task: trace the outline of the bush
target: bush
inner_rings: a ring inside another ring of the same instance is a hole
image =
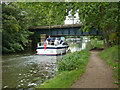
[[[86,43],[86,49],[89,50],[93,49],[94,48],[99,48],[104,46],[103,41],[103,40],[98,41],[97,39],[91,39],[91,41]]]
[[[58,68],[58,71],[67,71],[65,70],[69,71],[82,68],[87,62],[88,61],[89,53],[87,50],[81,50],[83,51],[79,51],[69,54],[68,54],[62,57],[62,60],[59,60],[57,64]]]
[[[58,64],[58,72],[57,72],[55,77],[52,79],[46,81],[41,85],[39,85],[35,88],[70,88],[71,86],[75,81],[76,80],[85,72],[85,68],[87,64],[89,55],[89,52],[87,50],[83,50],[81,51],[77,52],[79,51],[69,54],[68,54],[64,56],[63,56],[62,60],[59,60],[57,64]]]
[[[92,44],[90,43],[92,42],[87,42],[86,45],[86,49],[89,50],[90,50],[94,48]]]

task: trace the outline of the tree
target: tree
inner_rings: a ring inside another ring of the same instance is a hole
[[[13,2],[9,3],[2,3],[2,14],[3,28],[2,32],[3,34],[2,39],[3,37],[2,43],[3,41],[3,48],[2,46],[3,53],[14,52],[24,50],[24,48],[28,42],[29,41],[28,38],[31,33],[27,30],[32,26],[41,25],[53,25],[64,24],[65,16],[66,13],[67,15],[66,7],[68,7],[63,4],[63,5],[60,3],[46,2],[48,3],[40,2]],[[61,8],[62,6],[62,10]]]
[[[66,3],[54,2],[32,2],[22,3],[20,2],[16,4],[20,5],[18,6],[22,8],[22,10],[26,12],[28,17],[32,27],[34,24],[34,26],[38,25],[36,26],[40,25],[38,26],[49,25],[59,25],[64,24],[64,19],[65,21],[66,16],[68,13],[67,9],[68,5],[67,7]]]
[[[107,43],[106,46],[111,46],[117,44],[118,34],[118,20],[117,22],[119,12],[118,11],[118,4],[120,3],[110,2],[12,2],[7,4],[3,3],[2,4],[2,11],[3,31],[2,29],[3,37],[2,35],[3,41],[3,52],[14,52],[24,50],[24,45],[25,47],[28,42],[28,38],[31,33],[27,29],[32,26],[37,27],[35,26],[54,25],[59,25],[64,24],[64,20],[66,19],[66,15],[67,16],[69,11],[72,11],[71,15],[74,16],[74,15],[77,11],[79,14],[79,18],[82,23],[82,28],[80,28],[84,31],[90,31],[90,28],[94,26],[95,29],[96,27],[96,30],[101,29],[103,32],[103,36]]]
[[[95,29],[96,27],[96,30],[101,29],[103,33],[104,42],[106,43],[105,46],[106,47],[107,47],[118,44],[118,13],[119,15],[118,8],[118,4],[120,3],[114,2],[46,2],[42,2],[37,3],[24,3],[28,8],[28,4],[29,4],[33,7],[29,7],[33,9],[29,11],[33,11],[31,12],[35,14],[34,16],[31,16],[34,18],[36,25],[54,25],[63,24],[64,20],[65,20],[65,16],[67,16],[69,11],[72,11],[71,15],[74,16],[74,15],[77,11],[79,14],[79,18],[82,23],[82,27],[81,30],[86,31],[90,31],[90,28],[94,26]],[[35,18],[33,17],[35,16]]]
[[[78,2],[80,3],[72,3],[73,7],[74,5],[72,12],[74,16],[75,11],[79,10],[78,14],[79,13],[80,20],[82,23],[83,24],[81,29],[84,31],[90,31],[90,29],[93,25],[94,27],[94,28],[98,29],[96,30],[101,29],[103,31],[103,35],[104,39],[106,42],[106,46],[109,46],[114,45],[119,43],[117,43],[118,35],[118,13],[119,15],[118,8],[118,3],[114,2],[88,2],[84,3]]]
[[[18,8],[17,4],[13,3],[7,3],[9,4],[2,3],[2,26],[3,24],[2,33],[2,49],[3,53],[6,53],[19,51],[24,50],[24,46],[26,46],[26,44],[27,44],[29,40],[28,39],[29,35],[33,33],[29,33],[31,32],[27,30],[27,26],[25,14],[23,14],[21,9],[19,8]]]

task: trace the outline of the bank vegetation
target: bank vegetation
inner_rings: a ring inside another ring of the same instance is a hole
[[[62,57],[62,60],[58,60],[57,65],[58,72],[57,70],[56,74],[57,75],[53,78],[44,82],[42,85],[37,86],[37,88],[70,88],[70,87],[75,81],[76,80],[84,73],[86,66],[88,62],[88,60],[90,53],[86,50],[81,50],[83,51],[79,51],[72,53],[68,54]]]

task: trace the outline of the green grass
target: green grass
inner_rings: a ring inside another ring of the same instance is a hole
[[[66,55],[61,59],[63,60],[58,63],[58,70],[57,75],[53,78],[44,82],[43,84],[36,87],[37,88],[70,88],[70,87],[75,81],[76,80],[84,73],[86,65],[87,65],[89,56],[90,54],[87,50],[83,50],[80,52],[76,52]],[[65,69],[62,69],[62,67],[63,65],[65,65],[63,68]],[[78,64],[74,62],[79,62]],[[72,63],[67,63],[70,62]]]
[[[118,54],[118,46],[117,45],[109,48],[107,48],[100,53],[99,55],[100,55],[102,59],[110,59],[117,62],[119,61]]]
[[[46,81],[43,83],[43,85],[36,87],[39,88],[69,88],[75,80],[79,78],[82,74],[84,71],[84,69],[80,70],[76,70],[70,71],[64,71],[59,74],[54,78]]]
[[[102,59],[106,60],[106,63],[111,66],[113,67],[113,73],[114,71],[113,76],[115,78],[116,82],[113,83],[118,84],[118,80],[120,80],[120,76],[119,78],[118,73],[120,73],[120,69],[118,67],[119,64],[118,63],[120,59],[119,57],[118,50],[118,46],[117,45],[110,48],[108,48],[99,53],[99,55]]]

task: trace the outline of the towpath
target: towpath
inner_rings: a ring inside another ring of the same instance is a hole
[[[112,68],[111,68],[107,65],[105,64],[104,60],[101,60],[98,54],[100,51],[96,50],[90,51],[91,54],[88,62],[88,64],[87,64],[85,73],[77,80],[75,82],[71,87],[72,88],[116,88],[117,86],[113,84],[114,80],[112,76]]]

